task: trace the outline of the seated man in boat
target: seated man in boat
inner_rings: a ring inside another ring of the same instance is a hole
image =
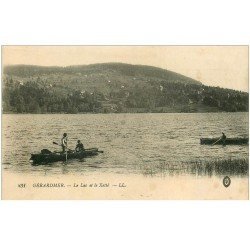
[[[77,143],[75,150],[77,152],[79,152],[84,151],[84,147],[80,140],[78,140]]]
[[[221,141],[222,139],[223,145],[225,145],[226,141],[226,136],[222,131]]]
[[[67,150],[67,144],[68,138],[67,137],[67,133],[64,133],[62,139],[61,138],[61,143],[63,154],[65,151],[66,148]]]

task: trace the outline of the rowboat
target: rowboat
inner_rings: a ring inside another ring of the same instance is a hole
[[[215,144],[216,145],[244,145],[248,144],[248,138],[226,138],[226,140],[225,141],[221,140],[218,140],[221,138],[200,138],[200,144],[209,145]]]
[[[41,153],[33,154],[31,154],[31,156],[30,161],[34,164],[44,164],[61,161],[66,161],[72,159],[82,159],[84,158],[98,155],[98,153],[103,153],[103,151],[99,151],[98,148],[93,148],[89,149],[86,149],[83,151],[78,152],[74,151],[68,151],[66,155],[66,153],[58,152],[52,152],[46,149],[41,151]]]

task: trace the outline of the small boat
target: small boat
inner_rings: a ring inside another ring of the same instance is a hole
[[[41,150],[41,153],[33,154],[31,154],[31,156],[30,160],[33,164],[37,165],[38,164],[46,164],[54,162],[62,161],[66,161],[72,159],[82,159],[84,158],[98,155],[98,153],[103,153],[103,151],[99,151],[98,148],[93,148],[89,149],[84,149],[86,150],[79,152],[69,150],[66,155],[66,153],[58,152],[52,152],[46,149]]]
[[[219,145],[244,145],[248,144],[248,138],[226,138],[226,140],[225,141],[221,140],[218,140],[221,138],[200,138],[200,144],[209,145],[214,145],[212,144]]]

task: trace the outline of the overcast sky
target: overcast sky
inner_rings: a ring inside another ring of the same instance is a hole
[[[25,64],[32,65],[55,66],[81,65],[88,64],[110,62],[118,62],[156,66],[176,72],[200,81],[206,85],[215,86],[240,90],[248,92],[248,46],[2,46],[2,57],[3,65]]]

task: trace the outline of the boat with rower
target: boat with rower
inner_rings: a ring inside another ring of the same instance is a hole
[[[82,151],[78,152],[71,150],[68,151],[63,153],[61,152],[51,152],[50,150],[46,149],[41,150],[41,152],[32,154],[31,155],[30,161],[34,164],[36,165],[41,164],[46,164],[61,161],[65,161],[73,159],[81,159],[98,155],[99,153],[103,153],[103,151],[99,151],[98,148],[89,148],[91,149],[86,149]]]
[[[232,138],[227,138],[224,140],[223,140],[219,137],[215,138],[200,138],[200,144],[207,145],[247,145],[249,141],[249,139],[245,137],[241,138],[240,137]]]

